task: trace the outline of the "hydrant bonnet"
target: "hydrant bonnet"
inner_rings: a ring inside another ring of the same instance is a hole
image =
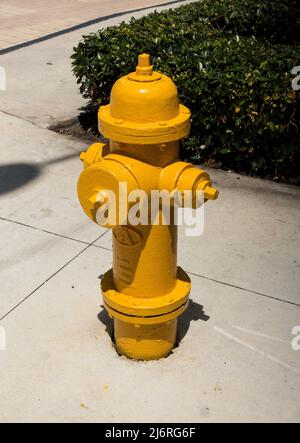
[[[139,62],[135,72],[129,74],[119,79],[113,86],[109,105],[99,107],[99,130],[105,137],[117,142],[141,144],[164,143],[181,139],[189,134],[190,124],[190,111],[179,102],[177,89],[173,81],[165,75],[155,71],[150,64],[150,56],[142,53],[139,57]]]

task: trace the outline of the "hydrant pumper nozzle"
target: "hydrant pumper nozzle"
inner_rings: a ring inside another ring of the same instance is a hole
[[[84,168],[78,180],[78,196],[82,207],[89,218],[98,224],[97,212],[103,204],[109,205],[108,193],[113,192],[118,203],[120,199],[120,183],[126,183],[127,196],[134,191],[141,190],[150,196],[152,190],[178,191],[183,194],[187,191],[193,191],[192,207],[196,207],[196,191],[204,191],[204,201],[218,198],[218,191],[212,187],[209,175],[204,171],[190,164],[179,160],[179,139],[188,136],[190,128],[190,111],[183,105],[179,103],[177,88],[171,79],[164,74],[154,71],[148,54],[140,54],[136,71],[117,80],[112,89],[110,103],[100,107],[98,115],[99,130],[110,144],[96,143],[80,155]],[[121,214],[117,204],[116,210],[117,214],[116,222],[106,225],[113,230],[113,268],[105,273],[101,283],[104,305],[110,317],[114,319],[114,340],[118,352],[132,358],[144,360],[158,359],[169,354],[176,344],[177,318],[187,309],[191,283],[189,277],[181,268],[177,267],[177,227],[172,217],[168,225],[161,222],[161,217],[158,224],[138,224],[122,223],[127,214]],[[162,209],[158,208],[160,218]]]

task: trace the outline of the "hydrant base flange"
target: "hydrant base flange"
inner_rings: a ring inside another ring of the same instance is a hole
[[[140,360],[149,360],[158,359],[167,356],[172,350],[176,344],[177,326],[177,319],[188,307],[191,284],[189,277],[181,268],[178,268],[175,288],[170,292],[162,296],[147,298],[134,297],[117,291],[113,282],[113,274],[112,270],[105,273],[101,282],[101,286],[105,308],[110,317],[114,319],[114,335],[115,345],[118,352],[130,358]]]
[[[110,270],[105,273],[101,281],[101,287],[103,298],[105,305],[109,310],[113,317],[117,317],[123,320],[125,315],[128,322],[134,323],[137,322],[145,324],[151,324],[169,320],[175,318],[183,312],[182,309],[187,303],[191,287],[191,282],[189,277],[179,266],[177,269],[177,277],[175,286],[172,291],[160,296],[150,297],[138,297],[130,295],[117,291],[113,279],[113,269]]]
[[[132,316],[124,314],[113,309],[108,305],[104,301],[104,306],[107,311],[112,318],[116,318],[125,322],[138,325],[151,325],[169,321],[176,318],[180,315],[187,309],[188,305],[188,299],[184,304],[174,311],[162,315],[145,317]]]

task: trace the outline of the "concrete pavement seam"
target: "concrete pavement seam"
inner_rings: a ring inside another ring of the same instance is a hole
[[[281,299],[278,297],[273,296],[263,293],[249,289],[236,285],[226,282],[209,277],[192,272],[186,270],[187,273],[196,277],[202,278],[223,285],[227,286],[247,292],[260,296],[284,303],[294,305],[292,306],[300,307],[300,304],[297,303],[289,300],[285,300]],[[111,248],[107,248],[100,245],[97,245],[93,244],[92,247],[100,248],[105,250],[112,251],[112,249]]]
[[[83,244],[88,245],[79,255],[86,250],[90,246],[102,249],[108,251],[112,251],[112,248],[107,248],[103,246],[94,244],[98,240],[108,233],[108,231],[102,233],[94,242],[90,243],[60,234],[39,228],[20,222],[3,217],[0,216],[0,220],[6,221],[26,227],[35,230],[63,238]],[[267,298],[284,303],[293,305],[300,308],[300,304],[287,300],[280,299],[280,298],[263,293],[249,289],[236,285],[230,283],[215,279],[195,273],[186,271],[191,275],[208,280],[212,281],[216,283],[231,287],[237,289]],[[34,292],[48,280],[47,280],[32,292]],[[75,255],[74,259],[77,257]]]
[[[39,128],[39,129],[43,129],[48,130],[47,128],[44,128],[40,126],[36,123],[28,119],[25,119],[24,117],[8,112],[1,109],[0,108],[0,112],[11,117],[13,117],[23,121],[25,121]]]
[[[44,281],[40,284],[25,297],[13,307],[5,314],[0,318],[0,322],[4,319],[11,313],[27,300],[36,292],[49,281],[54,277],[61,271],[64,269],[90,247],[103,236],[107,232],[104,232],[91,243],[89,244],[83,249],[73,257],[56,271],[52,274]]]
[[[0,220],[9,222],[25,227],[45,233],[63,238],[80,243],[87,245],[90,245],[90,243],[82,240],[75,239],[71,237],[65,236],[67,235],[60,234],[33,226],[14,220],[3,217],[0,216]],[[104,235],[106,232],[102,234]]]
[[[280,299],[280,298],[259,292],[249,289],[238,286],[230,283],[215,279],[195,273],[187,271],[189,273],[188,274],[201,278],[212,281],[216,283],[231,287],[237,289],[257,295],[278,301],[283,303],[290,304],[297,307],[300,307],[300,304],[297,303],[292,301]]]

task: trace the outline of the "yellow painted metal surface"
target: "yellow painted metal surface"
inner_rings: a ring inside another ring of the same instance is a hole
[[[156,324],[144,325],[134,324],[122,321],[117,318],[115,320],[115,332],[117,348],[119,352],[131,358],[143,360],[150,360],[162,358],[169,354],[174,347],[176,340],[177,322],[176,318],[166,322]]]
[[[164,143],[180,139],[188,135],[190,126],[190,112],[186,107],[179,103],[177,88],[171,79],[164,75],[153,71],[148,54],[142,54],[139,58],[139,64],[135,72],[121,78],[115,83],[112,89],[110,104],[99,108],[99,131],[107,138],[118,142],[139,144]]]
[[[183,196],[185,191],[193,191],[192,207],[197,207],[196,190],[204,191],[204,201],[217,199],[218,191],[213,188],[208,173],[188,163],[179,161],[179,139],[188,135],[190,126],[190,111],[179,103],[177,89],[172,80],[163,74],[153,71],[148,54],[141,54],[136,71],[118,80],[112,88],[110,104],[99,108],[99,128],[103,135],[110,140],[109,146],[97,142],[79,156],[85,165],[78,182],[78,195],[82,208],[90,219],[99,224],[98,209],[110,205],[108,197],[111,191],[116,197],[116,221],[104,225],[113,229],[113,268],[104,275],[101,286],[105,308],[114,320],[114,338],[117,351],[131,358],[147,360],[160,358],[169,354],[176,344],[177,317],[187,308],[191,284],[189,277],[182,269],[177,267],[177,228],[172,215],[169,225],[163,224],[161,207],[157,210],[158,224],[151,223],[149,209],[147,224],[129,224],[128,215],[134,203],[129,202],[125,210],[117,205],[122,197],[119,183],[126,183],[126,198],[134,191],[141,190],[149,197],[153,190],[179,191]]]

